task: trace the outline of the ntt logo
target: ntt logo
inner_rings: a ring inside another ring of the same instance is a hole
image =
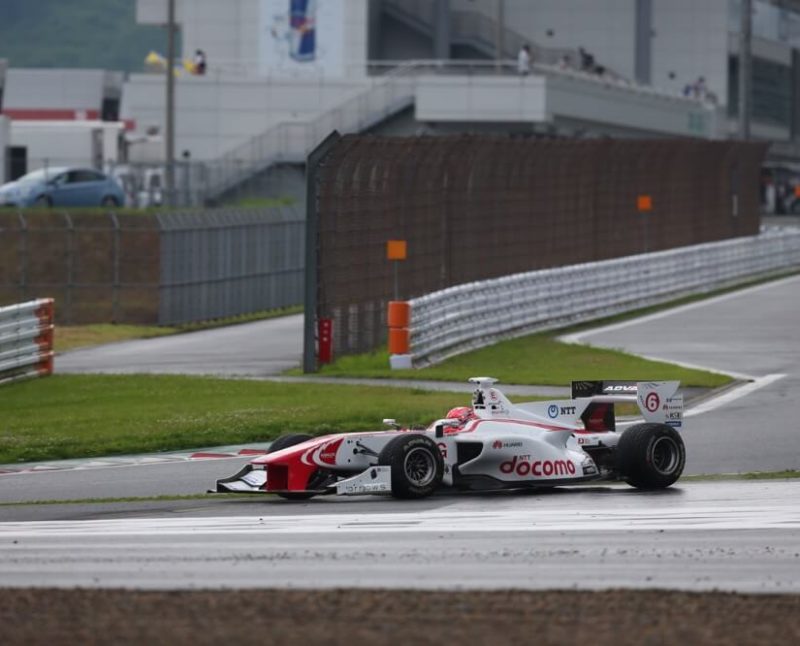
[[[556,404],[551,404],[548,408],[547,413],[548,411],[548,416],[551,418],[555,418],[558,416],[559,412],[559,408]]]
[[[530,461],[524,460],[520,460],[516,455],[511,459],[500,464],[500,471],[505,474],[516,474],[523,477],[528,475],[537,476],[569,475],[573,475],[577,472],[574,463],[569,460],[534,460]]]

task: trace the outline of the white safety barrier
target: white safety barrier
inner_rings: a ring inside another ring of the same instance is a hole
[[[53,370],[54,299],[46,298],[0,308],[0,384],[27,378],[49,375]]]
[[[800,229],[772,229],[755,236],[716,242],[621,258],[529,272],[455,286],[411,300],[410,349],[415,367],[428,365],[469,350],[490,345],[500,340],[605,317],[677,298],[683,295],[706,292],[749,279],[800,266]]]

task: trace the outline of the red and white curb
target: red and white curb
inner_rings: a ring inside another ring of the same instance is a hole
[[[0,476],[71,470],[81,470],[122,466],[160,464],[200,460],[241,458],[252,457],[267,454],[267,446],[255,448],[241,448],[235,447],[220,449],[212,449],[183,453],[153,454],[54,461],[35,463],[28,463],[17,465],[10,464],[0,465]]]

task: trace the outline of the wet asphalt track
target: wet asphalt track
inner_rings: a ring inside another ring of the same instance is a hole
[[[274,499],[247,498],[131,503],[0,507],[0,585],[124,585],[145,587],[250,586],[327,586],[348,585],[418,587],[460,586],[475,587],[657,587],[798,592],[800,578],[800,481],[757,481],[753,482],[683,482],[667,492],[645,494],[619,485],[540,494],[441,496],[415,504],[382,499],[320,499],[297,505]],[[732,371],[757,379],[751,392],[691,418],[684,434],[688,451],[687,472],[716,473],[800,468],[800,447],[795,398],[800,377],[800,278],[792,278],[608,330],[595,331],[582,340],[667,359]],[[63,492],[72,497],[202,492],[219,475],[234,471],[240,459],[0,476],[2,499],[52,499]]]
[[[0,585],[166,588],[266,587],[511,588],[656,588],[800,593],[800,480],[760,482],[685,482],[664,492],[640,492],[623,486],[576,488],[536,494],[442,495],[418,502],[363,498],[349,500],[322,498],[299,504],[268,498],[136,503],[124,506],[61,505],[49,508],[25,507],[15,516],[50,520],[0,522]]]

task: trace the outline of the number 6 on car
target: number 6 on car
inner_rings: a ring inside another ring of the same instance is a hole
[[[339,434],[313,438],[308,435],[285,435],[274,441],[267,454],[254,459],[236,475],[216,481],[216,492],[275,493],[292,501],[324,494],[354,495],[385,494],[401,498],[423,498],[444,487],[465,490],[517,489],[566,485],[601,480],[623,480],[635,487],[657,489],[668,487],[680,477],[685,463],[685,447],[678,430],[682,425],[683,397],[676,393],[680,382],[573,381],[572,399],[512,404],[488,376],[469,379],[475,386],[471,406],[456,407],[424,429],[402,429],[391,419],[383,420],[392,430]],[[618,432],[614,406],[618,402],[636,402],[644,420]]]

